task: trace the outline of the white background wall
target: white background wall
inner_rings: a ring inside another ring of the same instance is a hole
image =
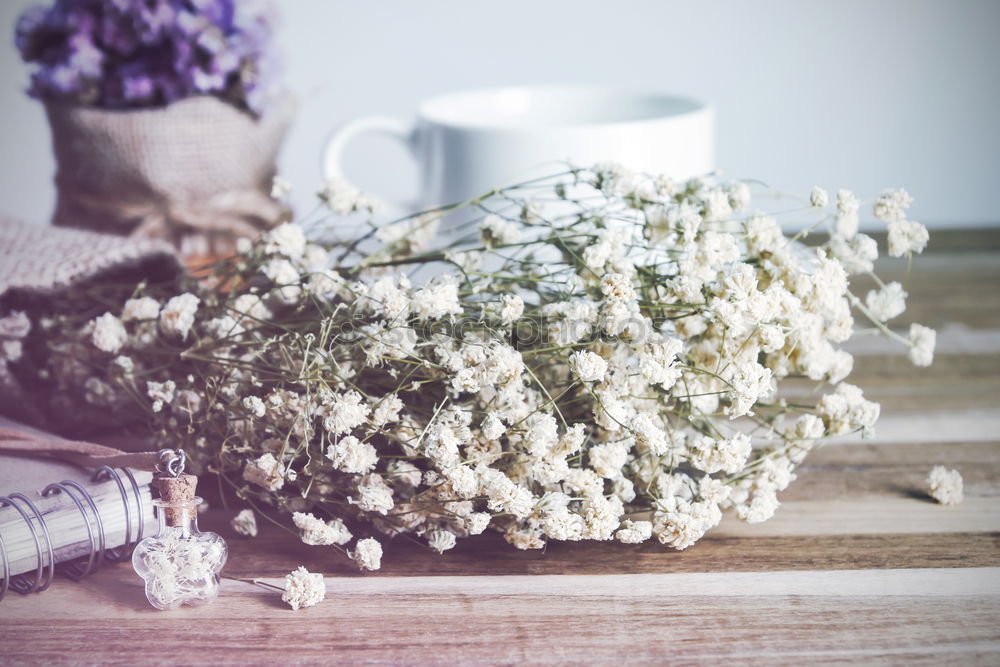
[[[893,0],[669,2],[650,0],[420,0],[284,0],[285,18],[282,36],[287,55],[289,84],[304,102],[281,159],[281,172],[296,185],[296,205],[305,209],[319,183],[319,146],[334,125],[370,112],[409,116],[423,97],[457,89],[519,83],[610,83],[677,92],[708,100],[718,108],[718,164],[732,177],[756,177],[787,191],[806,191],[816,184],[871,195],[888,186],[904,186],[916,197],[912,217],[934,226],[1000,224],[995,198],[1000,180],[1000,6],[996,0]],[[0,210],[37,223],[48,219],[54,202],[53,163],[43,108],[23,93],[28,76],[13,46],[13,22],[30,0],[0,1],[0,107],[4,111],[0,131]],[[400,150],[377,138],[362,140],[350,152],[354,178],[376,194],[402,194],[414,190],[414,170]]]

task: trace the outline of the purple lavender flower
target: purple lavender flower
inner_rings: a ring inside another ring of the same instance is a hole
[[[278,20],[274,0],[68,0],[56,0],[50,8],[34,7],[24,12],[16,25],[16,45],[25,61],[35,65],[28,94],[46,101],[87,105],[110,109],[156,107],[193,95],[212,94],[255,113],[261,113],[276,90],[279,74],[271,37]]]

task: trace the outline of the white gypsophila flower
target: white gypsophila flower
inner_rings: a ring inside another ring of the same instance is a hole
[[[372,473],[363,476],[357,483],[358,498],[351,501],[363,511],[386,515],[394,506],[393,492],[391,488],[380,475]]]
[[[376,238],[390,247],[396,248],[408,254],[417,253],[425,250],[437,234],[441,219],[440,213],[430,212],[409,218],[393,224],[379,227],[376,233]]]
[[[817,404],[816,408],[819,415],[823,420],[826,432],[830,435],[841,435],[857,430],[868,432],[872,431],[880,413],[880,404],[868,401],[863,398],[862,390],[856,386],[842,382],[837,385],[834,392],[823,396]]]
[[[624,511],[624,507],[619,499],[613,496],[608,497],[598,494],[593,494],[584,499],[580,509],[586,529],[584,534],[585,538],[604,541],[613,539],[614,533],[621,525],[620,518]]]
[[[231,308],[234,313],[240,317],[238,318],[244,326],[248,326],[252,325],[254,320],[263,321],[273,318],[273,314],[260,297],[256,294],[242,294],[235,299],[232,303]]]
[[[956,505],[961,503],[964,498],[962,477],[958,470],[948,469],[939,465],[931,469],[926,481],[931,497],[941,504],[948,505]]]
[[[812,207],[817,208],[825,208],[829,203],[829,197],[827,192],[823,188],[816,186],[811,191],[809,200]]]
[[[917,222],[905,220],[894,220],[888,223],[888,245],[889,255],[893,257],[900,257],[908,253],[921,253],[926,246],[929,239],[929,234],[925,226]]]
[[[912,363],[917,366],[925,367],[930,365],[933,361],[934,351],[936,344],[936,330],[915,323],[911,325],[909,332],[909,340],[910,344],[909,357]]]
[[[242,404],[243,408],[252,415],[259,418],[264,417],[266,410],[265,404],[259,397],[250,395],[242,399]]]
[[[370,407],[363,400],[362,395],[353,389],[345,393],[334,396],[323,408],[324,417],[323,422],[325,429],[333,435],[339,435],[347,433],[364,422],[370,411]]]
[[[595,176],[595,186],[607,194],[612,195],[616,194],[621,195],[627,194],[633,191],[636,178],[634,173],[619,163],[610,161],[606,161],[594,165],[593,172]]]
[[[906,216],[906,211],[912,202],[912,198],[905,190],[901,189],[888,189],[883,191],[879,196],[873,206],[873,212],[876,218],[888,222],[903,220]]]
[[[23,354],[23,346],[21,340],[5,340],[0,342],[0,359],[11,362],[15,362],[20,360]]]
[[[341,438],[334,444],[329,445],[326,452],[326,458],[330,460],[333,467],[344,472],[355,474],[363,474],[373,470],[378,461],[378,455],[376,449],[370,444],[360,442],[356,437],[348,435]]]
[[[587,531],[587,527],[584,519],[580,514],[572,512],[565,506],[557,506],[546,510],[543,514],[541,527],[546,537],[562,541],[577,541],[583,539]]]
[[[495,440],[501,437],[506,432],[506,427],[495,412],[489,412],[483,420],[480,427],[483,434],[488,440]]]
[[[636,294],[630,280],[624,275],[617,273],[612,273],[601,279],[601,291],[607,301],[614,302],[630,302],[635,299]]]
[[[303,543],[316,546],[341,545],[345,544],[351,540],[353,536],[342,520],[338,518],[334,518],[326,522],[310,513],[300,512],[294,512],[292,516],[294,525],[300,530],[300,537]]]
[[[853,275],[872,271],[874,267],[874,262],[878,257],[878,249],[877,242],[872,238],[864,234],[858,233],[849,241],[837,235],[831,237],[828,246],[833,257],[841,263],[847,273]]]
[[[248,508],[240,511],[231,521],[231,525],[235,532],[243,536],[250,537],[256,537],[258,533],[258,528],[254,512]]]
[[[377,203],[345,180],[340,178],[334,178],[327,181],[319,192],[319,196],[333,212],[342,215],[354,212],[373,212],[377,207]]]
[[[585,424],[578,423],[569,427],[559,439],[557,448],[560,453],[566,455],[570,455],[575,453],[580,450],[587,436]]]
[[[513,222],[494,214],[489,214],[484,217],[480,224],[480,231],[483,243],[489,248],[513,244],[518,243],[522,237],[520,226]]]
[[[574,343],[589,335],[597,321],[598,315],[597,304],[592,301],[584,299],[571,299],[573,300],[546,304],[541,310],[541,315],[549,319],[547,332],[552,342],[561,346]]]
[[[611,489],[611,494],[618,498],[624,504],[630,503],[635,500],[637,496],[636,487],[632,480],[625,476],[612,480]]]
[[[413,313],[423,320],[436,319],[450,315],[462,313],[462,308],[458,296],[458,286],[455,280],[451,276],[435,281],[415,291],[412,298]]]
[[[365,538],[357,541],[355,548],[349,555],[353,559],[360,569],[373,571],[380,569],[382,556],[383,552],[381,544],[373,538]]]
[[[429,534],[427,539],[429,547],[440,554],[447,550],[452,549],[456,544],[456,536],[451,532],[444,530],[434,530]]]
[[[620,301],[610,301],[603,304],[601,311],[600,325],[605,334],[609,336],[621,336],[626,339],[624,335],[629,326],[634,320],[636,316],[636,311],[634,308],[634,303],[631,304]]]
[[[91,337],[93,345],[98,349],[108,353],[115,354],[123,347],[129,336],[121,320],[110,313],[105,313],[93,321],[93,331]]]
[[[570,355],[569,360],[570,366],[579,379],[584,382],[599,382],[603,380],[607,372],[608,366],[607,361],[596,353],[584,350],[580,350]]]
[[[280,258],[273,258],[261,267],[261,272],[270,280],[274,287],[270,294],[286,305],[294,304],[298,301],[302,294],[301,282],[302,278],[299,272],[288,259]]]
[[[878,290],[870,290],[866,296],[865,303],[867,308],[874,317],[880,321],[885,322],[901,314],[905,309],[905,301],[907,294],[902,288],[901,284],[897,282],[890,282]]]
[[[706,475],[698,481],[698,490],[696,495],[702,500],[717,504],[725,502],[731,494],[732,487],[722,480]]]
[[[205,329],[208,335],[220,340],[232,337],[235,338],[241,335],[245,331],[243,326],[233,317],[229,315],[213,318],[205,323]]]
[[[395,486],[410,489],[415,489],[420,485],[422,478],[422,471],[416,466],[408,461],[400,460],[393,460],[388,463],[386,467],[386,474]]]
[[[856,197],[848,190],[842,189],[837,192],[836,203],[837,210],[836,229],[838,234],[846,239],[852,239],[858,230],[859,218],[858,214],[859,208],[859,203]]]
[[[185,341],[193,323],[200,301],[199,296],[189,293],[185,293],[171,298],[163,307],[159,316],[159,329],[168,336],[175,336]]]
[[[527,420],[524,435],[524,441],[530,453],[537,456],[543,456],[550,452],[558,441],[558,422],[552,414],[538,413],[530,416]]]
[[[345,289],[346,281],[338,274],[329,270],[320,270],[312,273],[306,282],[304,288],[309,295],[321,301],[327,302],[332,301],[342,293]]]
[[[289,196],[292,191],[292,185],[290,182],[279,175],[275,175],[272,179],[271,188],[269,193],[271,198],[279,201],[283,201]]]
[[[636,414],[629,425],[635,437],[636,442],[640,447],[648,449],[651,453],[657,456],[665,454],[668,448],[666,433],[657,425],[655,416],[651,413],[641,412]]]
[[[637,544],[642,543],[650,539],[652,535],[653,524],[648,521],[638,521],[626,520],[622,525],[615,535],[616,539],[625,544]]]
[[[729,196],[726,192],[720,189],[712,189],[703,195],[703,214],[706,221],[713,222],[726,220],[733,212]]]
[[[388,321],[405,320],[411,310],[411,302],[409,293],[411,285],[407,276],[385,276],[374,282],[370,287],[366,296],[362,303],[373,312],[381,316]]]
[[[524,311],[524,302],[519,296],[512,294],[506,294],[501,297],[499,313],[500,320],[505,324],[511,324],[520,318]]]
[[[399,421],[400,412],[403,407],[403,403],[397,394],[391,394],[378,401],[371,412],[371,420],[376,427],[380,428],[392,423]]]
[[[331,264],[331,254],[322,246],[312,243],[307,242],[302,257],[298,262],[304,272],[309,273],[325,272]]]
[[[811,414],[804,414],[799,417],[794,424],[793,435],[794,439],[801,441],[813,441],[820,438],[824,435],[825,428],[822,421],[818,416]]]
[[[174,399],[176,387],[176,383],[170,379],[164,382],[147,381],[147,396],[153,401],[152,406],[153,412],[160,412],[164,405],[169,405]]]
[[[628,458],[629,447],[623,442],[614,442],[594,445],[589,449],[588,454],[590,465],[598,475],[607,479],[613,479],[620,476]]]
[[[603,230],[598,236],[597,241],[583,249],[582,258],[585,265],[599,276],[607,263],[620,259],[624,253],[624,244],[620,236],[614,234],[609,230]]]
[[[746,241],[749,248],[755,255],[770,254],[780,249],[786,244],[786,240],[775,218],[757,213],[751,216],[744,223]],[[693,290],[683,290],[691,293],[688,300],[694,302],[697,297],[700,301],[700,284],[696,295]],[[687,278],[683,275],[678,278]]]
[[[691,462],[693,466],[705,472],[710,474],[722,471],[730,474],[734,474],[742,470],[752,450],[750,437],[743,433],[738,433],[731,437],[721,440],[716,440],[708,436],[701,436],[692,442]]]
[[[518,518],[525,518],[531,513],[534,503],[534,498],[529,489],[514,482],[500,471],[495,469],[479,466],[476,471],[480,484],[480,491],[487,496],[487,504],[490,509],[497,512],[507,512]]]
[[[258,485],[269,491],[275,491],[281,489],[284,483],[284,477],[280,464],[271,453],[266,453],[254,460],[250,460],[245,464],[242,475],[244,480]]]
[[[546,545],[540,528],[536,526],[524,526],[520,524],[514,523],[509,525],[504,532],[504,539],[515,548],[523,550],[532,549],[542,549]]]
[[[704,501],[692,503],[676,497],[671,497],[666,503],[663,509],[655,513],[652,531],[663,544],[678,550],[683,550],[692,545],[702,537],[706,531],[718,524],[722,515],[717,504]]]
[[[314,606],[325,599],[326,593],[325,579],[321,573],[311,573],[303,566],[299,566],[297,569],[285,576],[285,589],[281,599],[294,610]]]
[[[302,258],[306,249],[306,239],[302,229],[298,224],[288,222],[277,226],[265,233],[262,238],[262,248],[265,253],[281,255],[293,260]]]
[[[466,516],[463,520],[466,531],[471,535],[478,535],[483,533],[488,526],[491,520],[491,514],[483,512],[475,512]]]
[[[123,322],[155,320],[159,317],[160,311],[160,303],[151,297],[128,298],[123,307],[121,318]]]
[[[731,418],[749,414],[754,405],[759,399],[769,397],[774,391],[773,375],[772,370],[754,362],[750,362],[742,365],[735,369],[730,380],[731,391],[730,396],[731,404],[727,411]]]
[[[745,503],[740,504],[735,507],[737,517],[741,520],[750,524],[761,523],[772,518],[780,503],[774,490],[763,490],[754,493]]]
[[[471,368],[465,368],[458,371],[452,379],[452,386],[453,390],[456,394],[464,392],[479,392],[480,386],[477,369]]]
[[[749,205],[751,201],[751,194],[749,186],[741,181],[728,184],[728,193],[729,203],[733,211],[739,212],[745,210]]]

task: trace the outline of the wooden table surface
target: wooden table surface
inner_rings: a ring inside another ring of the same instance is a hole
[[[772,521],[750,527],[729,518],[692,548],[680,553],[657,544],[552,544],[543,552],[518,552],[490,534],[467,540],[442,557],[406,542],[390,544],[380,572],[363,576],[326,548],[307,546],[265,524],[257,539],[240,538],[226,525],[230,514],[209,510],[201,526],[219,531],[230,543],[229,575],[278,578],[300,564],[327,574],[328,600],[313,608],[292,612],[274,592],[226,579],[219,599],[208,606],[159,613],[146,604],[141,583],[128,564],[110,565],[81,583],[58,578],[47,593],[25,597],[10,593],[0,605],[0,662],[122,664],[150,661],[179,664],[269,662],[610,662],[687,664],[704,662],[966,664],[1000,664],[1000,233],[936,236],[908,282],[910,309],[894,327],[917,321],[939,328],[937,359],[930,369],[914,369],[899,351],[873,340],[851,344],[858,355],[852,380],[882,404],[883,417],[874,440],[843,440],[812,453]],[[959,468],[965,479],[965,502],[953,508],[935,504],[924,493],[924,478],[935,463]],[[902,276],[899,263],[882,267],[888,280]]]

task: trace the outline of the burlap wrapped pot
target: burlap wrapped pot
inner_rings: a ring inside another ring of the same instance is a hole
[[[260,119],[214,97],[202,96],[179,101],[160,109],[115,111],[53,104],[46,105],[57,163],[58,200],[52,224],[121,235],[168,240],[185,256],[218,256],[230,252],[237,238],[250,237],[290,217],[287,207],[269,197],[278,153],[295,108],[294,101],[288,96],[278,99]]]

